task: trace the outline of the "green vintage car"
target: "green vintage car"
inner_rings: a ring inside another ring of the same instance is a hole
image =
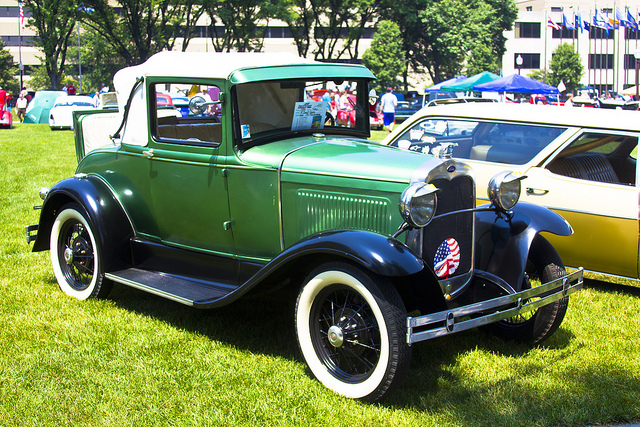
[[[302,354],[314,376],[336,393],[370,402],[383,398],[401,382],[408,369],[413,343],[480,326],[506,339],[538,343],[557,330],[567,310],[568,296],[582,287],[582,272],[567,274],[557,253],[539,232],[569,235],[572,227],[558,215],[542,207],[518,203],[521,176],[501,171],[489,184],[490,205],[475,208],[476,189],[471,169],[444,150],[435,158],[369,142],[368,85],[375,77],[363,66],[312,62],[291,56],[260,54],[199,54],[163,52],[141,65],[120,70],[114,78],[120,109],[75,113],[75,129],[78,164],[76,175],[40,192],[43,202],[39,224],[27,227],[27,241],[35,241],[33,251],[50,250],[54,273],[63,292],[80,299],[106,297],[114,281],[201,309],[228,305],[248,293],[286,285],[300,289],[292,318]],[[331,100],[317,95],[336,88],[347,95],[349,120],[338,122],[331,113]],[[183,117],[174,107],[158,101],[158,94],[171,91],[189,94],[190,114]]]

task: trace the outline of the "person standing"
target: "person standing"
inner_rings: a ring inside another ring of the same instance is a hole
[[[393,126],[395,122],[395,109],[397,105],[398,101],[396,96],[392,93],[393,89],[391,87],[387,87],[387,92],[381,97],[380,102],[380,107],[383,114],[383,124],[389,134],[393,130]]]
[[[24,95],[22,91],[19,95],[18,99],[16,101],[16,105],[15,105],[17,113],[17,115],[21,123],[23,122],[28,102],[27,98]]]

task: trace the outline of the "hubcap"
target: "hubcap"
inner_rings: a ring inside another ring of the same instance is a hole
[[[67,264],[72,264],[73,260],[73,252],[70,248],[66,248],[63,255],[65,260]]]
[[[338,326],[334,325],[329,328],[328,333],[328,339],[331,345],[332,345],[337,348],[342,346],[343,342],[344,339],[342,329]]]

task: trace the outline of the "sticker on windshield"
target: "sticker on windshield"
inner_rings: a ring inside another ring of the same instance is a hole
[[[250,126],[247,124],[241,126],[242,139],[246,139],[251,138],[250,130]]]
[[[452,275],[458,268],[460,261],[460,250],[457,240],[450,238],[441,243],[441,244],[437,250],[434,259],[434,270],[437,276],[441,278],[446,278]]]

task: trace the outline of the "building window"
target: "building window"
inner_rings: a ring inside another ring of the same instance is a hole
[[[541,24],[538,22],[516,22],[514,30],[515,30],[515,38],[537,38],[537,39],[541,38]]]
[[[625,39],[628,40],[636,40],[636,41],[640,40],[640,31],[633,29],[634,28],[625,27]]]
[[[624,69],[627,70],[635,70],[636,59],[634,55],[632,53],[630,54],[625,54],[624,57]]]
[[[519,68],[516,62],[518,56],[521,56],[523,60],[522,66],[520,68],[523,69],[540,69],[540,53],[514,53],[514,68],[517,69]]]
[[[533,11],[533,7],[531,6],[527,6],[526,9],[526,11]]]
[[[613,69],[614,59],[614,54],[589,54],[589,69]]]
[[[563,7],[551,7],[551,12],[563,12]]]
[[[603,39],[608,39],[613,40],[614,38],[615,30],[609,30],[607,35],[607,30],[600,28],[592,26],[590,28],[589,34],[589,38],[598,40]]]
[[[564,28],[561,30],[552,29],[552,38],[555,39],[572,39],[577,37],[577,30],[573,29],[573,30],[566,29]]]

